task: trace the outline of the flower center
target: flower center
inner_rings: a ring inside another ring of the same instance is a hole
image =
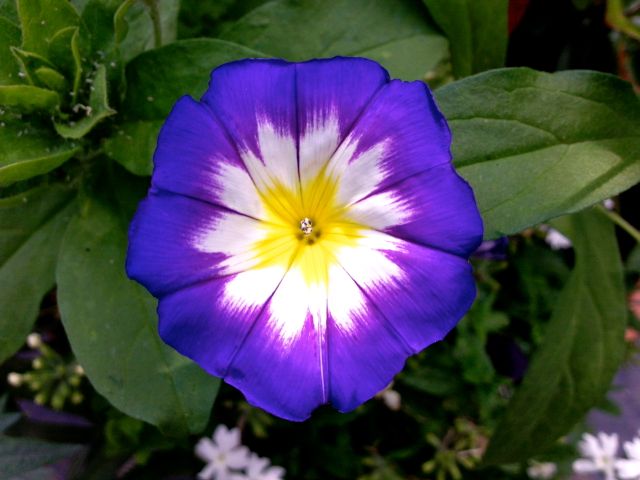
[[[304,219],[300,221],[300,229],[307,238],[313,231],[313,228],[311,220],[307,217],[304,218]]]

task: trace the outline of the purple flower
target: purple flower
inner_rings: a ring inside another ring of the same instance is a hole
[[[224,65],[213,71],[209,88],[199,102],[185,96],[176,103],[159,136],[151,188],[132,222],[126,271],[159,299],[159,331],[163,340],[210,372],[242,390],[249,402],[286,419],[303,420],[318,406],[329,402],[340,411],[350,411],[383,389],[402,368],[406,358],[445,336],[470,307],[476,292],[468,257],[482,241],[482,223],[469,185],[456,174],[451,163],[449,130],[425,83],[390,80],[386,71],[373,61],[357,58],[338,58],[297,63],[274,60],[245,60]]]

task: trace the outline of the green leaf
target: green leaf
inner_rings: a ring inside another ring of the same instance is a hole
[[[20,83],[19,73],[20,71],[15,59],[11,51],[11,47],[15,47],[19,45],[21,40],[21,36],[19,27],[3,17],[0,17],[0,85]]]
[[[81,149],[71,143],[62,141],[47,129],[27,124],[22,121],[16,122],[0,123],[0,187],[6,186],[12,183],[46,173],[56,168],[74,156]]]
[[[258,57],[264,55],[239,45],[215,39],[192,39],[176,42],[161,48],[144,53],[131,62],[127,67],[127,96],[124,103],[125,113],[131,119],[150,120],[165,119],[176,100],[186,93],[199,98],[207,88],[211,70],[224,63],[248,57]]]
[[[30,112],[39,110],[52,111],[58,107],[60,100],[58,93],[50,90],[29,85],[0,85],[0,105],[8,107],[12,107],[21,112]]]
[[[423,0],[435,20],[448,38],[451,46],[451,57],[453,72],[456,77],[463,77],[490,69],[504,66],[506,56],[508,37],[508,0]]]
[[[115,212],[97,201],[92,201],[82,208],[83,214],[73,219],[64,237],[57,270],[58,298],[63,323],[76,357],[85,370],[93,386],[117,408],[129,415],[158,426],[167,433],[174,436],[200,432],[205,427],[220,380],[208,375],[192,362],[163,343],[157,332],[156,301],[140,286],[126,277],[124,268],[127,239],[125,226]],[[91,296],[86,295],[87,285],[91,285]]]
[[[114,115],[116,111],[110,108],[108,104],[107,91],[106,69],[104,65],[100,65],[97,70],[92,82],[92,89],[89,104],[89,109],[82,109],[83,118],[73,123],[66,124],[54,123],[56,131],[64,138],[78,139],[86,135],[95,125],[108,116]]]
[[[0,470],[3,479],[14,479],[30,473],[43,466],[51,464],[75,454],[81,450],[82,446],[78,445],[46,442],[40,440],[28,438],[15,438],[4,435],[0,435]]]
[[[69,189],[58,185],[40,187],[12,197],[0,199],[0,283],[3,287],[0,292],[0,363],[17,351],[24,342],[36,319],[42,297],[54,286],[54,272],[61,238],[70,215],[70,202],[73,196]]]
[[[442,60],[448,55],[447,41],[431,27],[424,11],[415,2],[408,0],[336,0],[329,2],[310,0],[275,0],[258,7],[222,32],[221,38],[241,44],[273,56],[295,61],[307,60],[314,57],[331,57],[336,55],[368,57],[378,61],[390,70],[391,75],[408,80],[421,79]]]
[[[4,18],[17,25],[19,22],[16,5],[16,0],[0,0],[0,16]]]
[[[106,154],[111,158],[117,161],[129,171],[136,175],[151,175],[153,167],[152,157],[155,149],[159,132],[163,122],[161,119],[154,121],[142,121],[126,122],[120,125],[116,135],[106,140],[104,145]]]
[[[123,60],[125,63],[145,51],[164,45],[172,43],[176,39],[177,25],[177,20],[179,9],[179,0],[146,0],[135,2],[123,3],[124,13],[122,18],[127,24],[127,33],[120,45]],[[154,26],[152,18],[152,9],[149,5],[156,2],[159,19],[161,42],[158,46],[154,36]],[[122,31],[121,27],[117,30]]]
[[[513,398],[496,430],[485,456],[486,464],[511,463],[525,460],[552,446],[559,437],[565,434],[596,404],[602,400],[623,358],[625,349],[624,334],[626,323],[625,293],[618,247],[612,223],[598,209],[578,213],[568,219],[568,228],[564,231],[573,241],[576,257],[575,267],[561,293],[546,331],[545,342],[536,353],[523,382]]]
[[[67,87],[67,83],[65,77],[61,74],[55,70],[49,67],[43,66],[36,69],[34,73],[39,82],[45,85],[46,88],[57,91],[62,93],[66,92]]]
[[[47,59],[37,53],[31,52],[15,47],[10,47],[10,50],[19,66],[22,73],[17,74],[21,77],[29,84],[39,86],[43,86],[39,81],[35,73],[36,69],[43,67],[54,68],[55,66]],[[23,83],[23,80],[12,82],[15,83]]]
[[[69,27],[77,27],[81,21],[77,11],[69,1],[65,0],[17,0],[18,11],[22,28],[22,35],[23,39],[22,48],[39,54],[46,58],[49,56],[50,45],[54,38],[60,31]]]
[[[586,71],[568,71],[550,74],[519,68],[496,70],[455,82],[436,91],[436,99],[452,130],[454,162],[459,172],[473,187],[485,225],[485,238],[492,238],[513,233],[555,217],[576,211],[615,195],[640,181],[640,104],[629,84],[611,75]]]

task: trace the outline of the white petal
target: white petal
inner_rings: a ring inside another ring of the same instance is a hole
[[[640,438],[635,437],[631,442],[625,442],[623,446],[625,452],[628,458],[638,460],[640,460]]]
[[[572,466],[574,472],[579,473],[592,473],[599,472],[600,470],[593,461],[585,459],[581,459],[574,461]]]
[[[195,447],[195,454],[202,460],[206,462],[210,462],[214,460],[218,452],[218,449],[215,444],[211,439],[207,438],[201,438],[198,442]]]
[[[300,140],[300,176],[303,183],[309,181],[314,178],[327,163],[338,147],[340,134],[339,129],[339,123],[335,114],[330,114],[323,117],[313,119],[313,124],[306,126],[305,133]]]
[[[605,456],[613,458],[616,457],[618,451],[619,443],[618,435],[614,433],[614,434],[609,435],[603,432],[598,433],[598,438],[602,446],[602,450]]]
[[[602,455],[602,449],[596,437],[588,433],[585,433],[582,438],[582,440],[579,444],[579,450],[583,456],[592,458],[597,457]]]
[[[216,480],[217,476],[218,466],[213,463],[208,463],[198,474],[198,479],[203,480]]]
[[[620,459],[615,462],[615,466],[618,476],[622,479],[635,479],[640,477],[640,460],[632,460]]]
[[[242,469],[246,467],[248,463],[249,459],[249,451],[247,447],[242,446],[233,449],[226,454],[226,462],[229,467],[235,469]]]
[[[240,430],[236,428],[228,429],[225,425],[221,424],[216,427],[213,436],[213,438],[219,448],[223,452],[228,452],[234,448],[240,445]]]
[[[226,163],[220,163],[217,174],[217,183],[222,186],[221,196],[221,203],[225,206],[238,212],[246,214],[259,219],[264,218],[263,202],[262,202],[258,191],[247,171],[239,167]]]

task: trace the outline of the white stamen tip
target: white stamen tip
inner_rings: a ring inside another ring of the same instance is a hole
[[[312,223],[310,219],[306,217],[304,219],[300,221],[300,228],[301,230],[304,234],[306,236],[310,235],[313,231]]]

